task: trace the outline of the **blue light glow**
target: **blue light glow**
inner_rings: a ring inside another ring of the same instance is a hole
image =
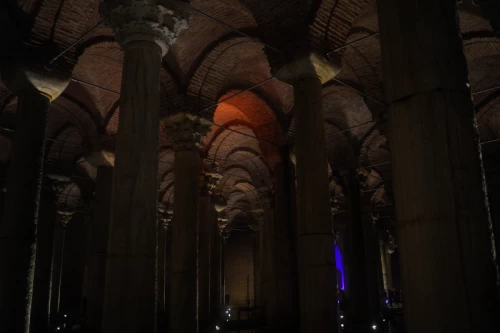
[[[338,245],[335,244],[335,251],[336,269],[339,271],[341,275],[341,281],[337,282],[339,283],[339,288],[342,290],[346,289],[345,288],[345,277],[344,266],[341,252],[338,246]]]

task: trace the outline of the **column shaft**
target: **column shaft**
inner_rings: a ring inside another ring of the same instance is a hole
[[[36,251],[36,226],[38,222],[38,217],[44,158],[47,121],[47,115],[49,104],[49,99],[37,92],[21,94],[18,97],[17,123],[8,175],[4,215],[0,228],[0,320],[5,331],[15,333],[29,331]]]
[[[261,272],[262,268],[262,231],[260,226],[255,233],[254,246],[254,297],[256,302],[258,306],[265,306],[265,299],[262,298],[263,294],[261,290],[262,284],[261,286],[262,274]]]
[[[125,48],[120,105],[120,119],[115,151],[115,167],[113,183],[113,192],[106,264],[106,283],[103,322],[101,332],[154,332],[156,322],[155,286],[156,234],[158,178],[159,114],[159,77],[162,55],[160,47],[152,42],[142,41],[128,43]]]
[[[41,333],[48,333],[49,310],[51,267],[51,262],[53,253],[53,240],[56,211],[55,198],[49,196],[45,196],[41,199],[40,212],[40,216],[37,228],[37,246],[36,265],[32,307],[31,316],[31,327],[30,332]]]
[[[369,301],[371,320],[373,320],[379,316],[377,316],[380,310],[380,298],[379,294],[382,284],[381,282],[379,252],[378,236],[373,224],[370,215],[365,213],[363,216],[363,225],[365,249],[367,278],[368,297]]]
[[[336,274],[334,251],[334,241],[332,233],[326,150],[322,98],[322,87],[320,79],[315,77],[298,78],[294,83],[294,94],[296,123],[296,160],[298,216],[297,221],[298,243],[298,264],[300,299],[300,322],[301,332],[334,332],[338,330]]]
[[[211,253],[210,260],[210,302],[211,314],[210,316],[212,320],[216,318],[219,306],[220,294],[219,276],[220,266],[220,238],[217,223],[217,213],[215,210],[211,210],[210,227],[210,233],[211,237],[210,242],[210,249]]]
[[[431,0],[379,0],[378,4],[385,89],[389,106],[389,123],[395,198],[405,304],[406,332],[453,332],[458,333],[481,332],[493,332],[493,301],[496,294],[489,225],[489,215],[485,198],[485,190],[478,136],[474,118],[474,110],[468,85],[467,67],[457,21],[456,0],[435,1]]]
[[[199,300],[198,305],[198,319],[202,327],[207,327],[210,317],[210,259],[211,261],[210,224],[211,220],[210,213],[210,198],[207,192],[199,196],[198,208],[199,212],[198,221],[198,293]]]
[[[167,321],[166,314],[167,316],[167,305],[168,299],[166,298],[167,294],[166,285],[167,275],[166,255],[168,250],[167,247],[168,246],[167,239],[167,231],[159,222],[157,229],[157,240],[158,238],[157,253],[157,295],[158,299],[157,308],[158,332],[161,332],[167,329],[166,325]]]
[[[87,298],[86,321],[85,330],[90,333],[99,333],[101,328],[105,288],[106,274],[106,259],[111,209],[113,174],[113,167],[97,167],[95,195],[94,215],[91,221],[91,229],[90,254],[88,264]]]
[[[265,306],[267,322],[267,329],[272,332],[276,330],[277,302],[277,290],[275,264],[275,253],[274,249],[275,233],[275,225],[274,210],[269,199],[266,200],[269,201],[264,203],[264,220],[260,228],[261,244],[260,252],[261,256],[261,270],[260,287],[262,296]]]
[[[171,306],[171,332],[184,333],[194,333],[198,331],[197,312],[197,235],[198,209],[198,191],[200,172],[200,158],[198,149],[188,149],[175,151],[175,169],[174,173],[176,185],[174,189],[175,206],[172,227],[173,234],[172,241],[172,265]]]
[[[388,289],[392,289],[394,287],[393,282],[392,260],[392,256],[387,250],[387,246],[385,246],[385,253],[386,267],[387,281],[387,285]]]
[[[354,332],[361,333],[372,331],[370,320],[370,304],[367,283],[367,266],[366,259],[362,209],[361,204],[361,200],[360,185],[355,170],[351,169],[348,173],[347,180],[349,190],[347,198],[351,220],[349,226],[349,230],[348,234],[350,238],[349,245],[349,253],[350,269],[349,280],[350,289],[349,312],[349,326]]]
[[[276,166],[274,171],[275,179],[274,204],[275,202],[274,217],[275,217],[274,226],[275,235],[272,241],[274,261],[276,297],[275,324],[276,330],[280,332],[297,332],[299,328],[298,313],[299,301],[298,303],[297,274],[295,262],[294,235],[295,226],[292,219],[292,210],[295,210],[295,206],[290,201],[290,196],[296,196],[288,177],[286,163],[282,162]]]
[[[55,226],[54,230],[52,255],[51,272],[49,307],[49,322],[52,322],[60,310],[61,292],[62,275],[63,269],[65,236],[66,232],[65,228],[59,225]]]

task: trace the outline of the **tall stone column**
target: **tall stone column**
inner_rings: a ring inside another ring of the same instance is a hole
[[[203,119],[183,113],[179,113],[169,117],[163,121],[166,133],[172,137],[175,151],[175,168],[174,172],[175,180],[174,196],[175,200],[174,213],[172,228],[172,264],[171,307],[171,332],[186,333],[198,332],[197,283],[197,235],[199,182],[201,169],[200,148],[202,138],[207,134],[211,124]]]
[[[214,203],[214,207],[216,212],[215,219],[215,228],[214,233],[216,233],[215,240],[216,238],[216,247],[214,247],[214,265],[217,271],[214,270],[214,283],[213,287],[216,294],[216,299],[214,303],[216,304],[216,311],[212,314],[217,315],[219,310],[223,307],[224,303],[223,298],[224,260],[224,256],[223,252],[224,248],[222,230],[221,226],[225,222],[223,222],[221,217],[223,213],[227,206],[226,200],[222,197],[217,197],[213,199]]]
[[[367,266],[365,250],[366,246],[364,237],[363,216],[361,201],[361,190],[358,172],[354,169],[350,169],[346,175],[347,185],[347,202],[351,220],[348,227],[349,243],[349,265],[350,269],[349,280],[349,288],[350,294],[348,320],[350,329],[354,332],[364,333],[372,331],[370,320],[370,304],[367,281]]]
[[[267,330],[272,331],[278,330],[277,324],[278,301],[277,288],[276,261],[280,259],[276,257],[275,247],[276,231],[274,205],[271,193],[267,192],[259,192],[262,209],[262,222],[260,226],[260,230],[261,246],[260,250],[261,258],[261,276],[260,280],[262,301],[264,301],[267,321]]]
[[[294,108],[296,132],[296,144],[295,148],[296,162],[297,192],[297,239],[300,311],[300,322],[301,332],[336,332],[338,328],[336,274],[334,250],[334,239],[332,233],[329,186],[322,98],[322,82],[326,82],[337,74],[337,70],[330,65],[323,57],[312,54],[292,62],[276,74],[278,78],[294,85]]]
[[[254,209],[252,213],[254,220],[255,225],[253,228],[255,232],[254,259],[254,296],[259,306],[265,306],[267,311],[267,297],[263,290],[263,270],[264,262],[263,264],[264,250],[264,232],[263,228],[264,220],[264,209]]]
[[[88,262],[87,299],[87,303],[85,327],[86,332],[93,333],[101,332],[106,278],[106,265],[107,247],[109,235],[109,228],[111,212],[112,189],[113,179],[113,167],[101,165],[97,167],[95,195],[94,215],[91,221],[90,251]]]
[[[378,8],[386,99],[389,106],[389,123],[395,198],[405,305],[406,332],[454,332],[458,333],[493,332],[493,301],[496,295],[494,269],[489,229],[490,221],[485,195],[485,187],[479,143],[469,85],[467,67],[459,30],[455,0],[434,1],[430,0],[378,0]]]
[[[47,116],[50,102],[57,98],[66,87],[69,81],[70,73],[59,69],[51,71],[34,66],[29,68],[25,66],[17,65],[2,69],[2,79],[9,89],[15,93],[18,99],[16,127],[8,173],[4,211],[4,216],[0,225],[0,319],[3,331],[15,333],[29,331],[35,267],[36,246],[38,215],[39,209],[46,138]]]
[[[216,318],[220,304],[220,286],[219,284],[220,280],[219,276],[220,268],[220,252],[221,240],[218,229],[218,223],[217,212],[216,210],[212,210],[210,225],[211,223],[211,229],[210,233],[211,237],[210,248],[211,253],[210,260],[210,317],[213,321]]]
[[[31,314],[31,325],[30,332],[45,333],[49,331],[49,323],[51,287],[53,247],[54,229],[57,224],[57,200],[64,189],[67,183],[71,181],[70,178],[58,175],[48,174],[44,180],[52,184],[53,191],[53,195],[48,195],[41,198],[40,215],[37,225],[37,242],[36,265]]]
[[[208,327],[210,316],[210,258],[211,254],[210,249],[211,245],[210,240],[210,233],[211,211],[210,206],[211,206],[208,180],[206,175],[201,175],[201,181],[199,194],[198,211],[198,296],[198,318],[201,329],[202,332]]]
[[[383,281],[384,290],[389,290],[387,289],[392,288],[392,284],[389,288],[388,280],[386,264],[387,263],[386,258],[385,242],[381,239],[379,241],[379,249],[381,266]]]
[[[113,29],[116,39],[124,50],[124,58],[121,89],[119,126],[115,150],[115,165],[108,246],[105,296],[102,332],[153,332],[156,328],[156,274],[155,270],[158,180],[159,117],[160,99],[160,70],[162,58],[176,39],[178,33],[186,28],[187,24],[180,11],[172,6],[177,2],[157,0],[105,0],[101,5],[102,15]]]
[[[168,330],[169,293],[169,291],[171,263],[168,259],[171,258],[171,235],[172,211],[159,202],[158,207],[158,228],[157,263],[157,275],[158,305],[157,303],[158,332],[163,332]]]
[[[289,201],[289,195],[296,195],[292,190],[293,188],[289,181],[285,161],[274,166],[274,239],[271,241],[274,259],[276,306],[274,324],[276,331],[283,332],[297,332],[298,328],[298,305],[297,274],[295,264],[294,238],[295,232],[291,211],[296,207]]]
[[[49,322],[52,322],[60,311],[61,299],[61,290],[63,274],[64,255],[65,249],[66,227],[71,220],[74,212],[69,210],[60,210],[57,212],[58,216],[58,220],[54,227],[53,245],[51,269],[51,277],[49,291],[50,289],[49,306]]]
[[[369,304],[370,306],[371,324],[376,324],[379,319],[380,305],[380,294],[382,283],[380,264],[378,236],[370,213],[364,210],[363,215],[363,221],[365,252],[366,260],[367,282]]]

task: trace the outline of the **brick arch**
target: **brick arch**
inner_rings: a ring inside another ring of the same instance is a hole
[[[220,94],[227,89],[227,83],[232,75],[235,75],[234,70],[240,62],[250,61],[254,57],[263,57],[264,55],[261,44],[252,39],[245,37],[236,37],[231,39],[225,40],[216,46],[207,54],[190,79],[187,91],[188,95],[195,97],[197,100],[196,104],[198,110],[208,106],[214,105],[219,99]],[[255,81],[250,83],[258,83],[260,78],[257,73]]]

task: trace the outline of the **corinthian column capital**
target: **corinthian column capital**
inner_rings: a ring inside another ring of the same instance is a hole
[[[112,27],[117,41],[125,48],[128,43],[136,41],[148,41],[156,43],[162,50],[162,55],[166,54],[169,48],[176,40],[179,34],[188,27],[187,4],[174,0],[103,0],[100,7],[101,13],[108,25]]]
[[[60,217],[59,222],[59,226],[63,228],[65,228],[72,219],[75,212],[73,210],[69,209],[64,209],[66,210],[58,210],[57,213],[59,216]]]
[[[184,113],[178,113],[161,120],[165,131],[173,140],[175,151],[188,150],[193,150],[201,147],[202,141],[209,131],[211,126],[210,122],[202,118]]]

